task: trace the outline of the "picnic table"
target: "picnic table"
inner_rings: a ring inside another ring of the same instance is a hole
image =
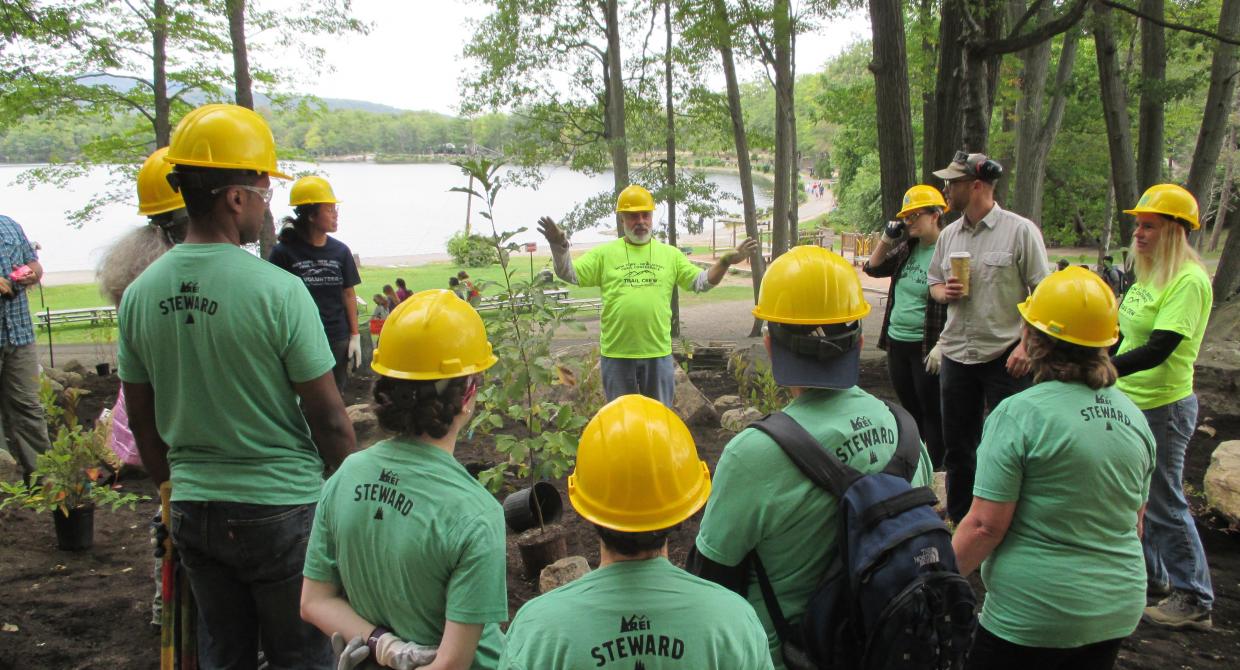
[[[101,306],[99,307],[53,310],[45,310],[41,312],[36,312],[35,316],[38,326],[43,327],[66,324],[88,322],[92,324],[98,324],[103,322],[112,323],[116,322],[116,308],[112,306]]]

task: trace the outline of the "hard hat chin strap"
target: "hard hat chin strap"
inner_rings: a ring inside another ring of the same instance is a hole
[[[859,343],[862,333],[859,322],[837,326],[823,326],[815,327],[808,333],[797,333],[790,330],[787,324],[769,323],[769,331],[772,339],[782,347],[800,356],[810,357],[819,360],[830,360],[852,351]],[[824,332],[828,329],[834,330],[841,327],[841,332]]]

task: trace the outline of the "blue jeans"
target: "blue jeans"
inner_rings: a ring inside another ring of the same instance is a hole
[[[329,639],[299,616],[304,557],[315,510],[315,504],[277,506],[223,502],[173,502],[171,513],[171,533],[189,578],[199,611],[199,662],[202,670],[251,670],[256,668],[260,641],[271,670],[315,669],[331,670],[332,656]]]
[[[671,354],[664,357],[636,359],[612,358],[600,355],[600,368],[604,393],[608,402],[623,395],[640,394],[658,400],[669,408],[673,406],[675,363]]]
[[[1214,598],[1211,580],[1204,550],[1184,493],[1182,479],[1186,448],[1194,430],[1198,411],[1198,402],[1195,394],[1181,400],[1143,412],[1155,439],[1157,454],[1145,516],[1143,546],[1149,582],[1170,585],[1172,589],[1193,594],[1201,606],[1211,609]]]

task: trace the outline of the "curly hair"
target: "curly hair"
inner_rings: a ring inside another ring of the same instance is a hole
[[[1113,385],[1118,377],[1117,370],[1111,362],[1107,348],[1082,346],[1054,338],[1034,328],[1026,326],[1026,352],[1031,362],[1034,384],[1049,380],[1065,382],[1080,382],[1095,390]]]
[[[153,225],[144,225],[127,233],[106,249],[98,265],[96,274],[101,293],[114,305],[118,305],[125,290],[147,267],[166,252],[173,246],[164,231]]]
[[[384,429],[398,434],[411,436],[426,435],[437,439],[445,436],[456,417],[463,411],[469,376],[440,380],[404,380],[381,376],[375,383],[373,391],[375,412],[380,424]]]

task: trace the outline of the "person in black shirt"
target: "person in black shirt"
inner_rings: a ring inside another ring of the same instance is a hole
[[[307,176],[298,180],[292,187],[290,200],[295,216],[284,218],[285,226],[268,260],[302,279],[317,305],[326,336],[336,361],[333,373],[336,384],[342,395],[351,369],[355,369],[362,363],[355,288],[362,281],[350,250],[345,244],[327,235],[338,230],[338,202],[328,182],[321,177]]]

